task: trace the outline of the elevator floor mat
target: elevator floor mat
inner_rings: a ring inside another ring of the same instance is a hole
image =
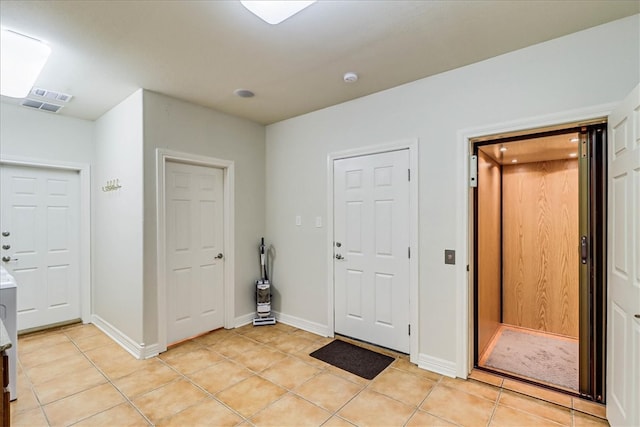
[[[396,359],[340,340],[335,340],[310,354],[313,357],[366,379],[371,380],[381,372]]]

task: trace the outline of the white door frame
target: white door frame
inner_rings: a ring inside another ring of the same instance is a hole
[[[79,266],[79,282],[80,296],[79,300],[80,306],[81,319],[83,323],[90,323],[92,310],[91,301],[91,285],[92,281],[91,264],[91,176],[90,165],[86,164],[57,161],[36,159],[25,157],[5,155],[0,155],[0,165],[30,167],[44,169],[65,170],[78,172],[79,176],[79,216],[80,220],[79,229],[79,254],[78,258]]]
[[[166,266],[166,233],[165,178],[166,170],[165,166],[167,162],[178,162],[195,165],[223,169],[223,199],[224,203],[223,220],[223,238],[225,254],[224,279],[224,328],[233,328],[235,315],[234,280],[235,275],[234,256],[234,162],[205,156],[162,149],[156,149],[156,202],[157,224],[157,287],[158,317],[158,342],[160,353],[167,350],[167,289],[165,264]]]
[[[469,185],[469,146],[471,140],[487,136],[547,127],[607,117],[617,104],[610,103],[591,107],[495,124],[474,128],[465,129],[458,131],[458,166],[457,217],[458,231],[456,241],[461,253],[465,258],[456,266],[458,281],[456,288],[457,292],[456,303],[456,331],[457,339],[456,376],[466,379],[473,366],[473,310],[471,298],[473,286],[472,277],[466,266],[471,267],[472,235],[473,231],[470,227],[472,190]]]
[[[406,149],[409,151],[409,165],[411,172],[411,178],[409,182],[409,222],[410,232],[409,232],[411,256],[409,260],[410,314],[411,333],[410,340],[410,362],[418,363],[419,343],[419,259],[418,182],[419,178],[418,169],[418,138],[395,141],[380,145],[370,146],[330,153],[327,158],[327,263],[328,281],[327,285],[328,295],[328,333],[333,338],[335,329],[334,273],[333,245],[334,231],[334,161],[340,159],[381,153]]]

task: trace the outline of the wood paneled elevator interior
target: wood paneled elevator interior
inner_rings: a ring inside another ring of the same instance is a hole
[[[597,400],[602,396],[603,373],[597,368],[602,361],[604,317],[594,306],[604,303],[602,291],[604,282],[594,283],[590,266],[596,256],[603,256],[597,246],[605,247],[604,237],[591,232],[588,224],[603,220],[595,207],[594,194],[605,200],[591,175],[601,174],[605,163],[601,156],[606,137],[604,125],[590,125],[472,142],[472,159],[477,162],[477,186],[473,192],[474,276],[474,363],[476,367]],[[593,292],[596,287],[600,293],[598,298]],[[591,251],[585,254],[586,243]]]

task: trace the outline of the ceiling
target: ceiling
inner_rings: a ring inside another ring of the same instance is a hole
[[[202,1],[17,1],[1,0],[0,5],[0,24],[4,27],[45,41],[52,46],[52,54],[35,86],[75,96],[58,114],[94,120],[139,88],[144,88],[264,124],[268,124],[353,99],[634,14],[640,13],[640,1],[597,0],[445,1],[321,0],[281,24],[273,26],[260,20],[235,0]],[[232,93],[240,87],[255,92],[254,98],[239,98]],[[360,79],[349,85],[342,80],[347,71],[358,72]],[[2,102],[18,103],[12,99],[3,97]]]
[[[571,159],[577,159],[579,152],[579,146],[580,134],[575,131],[568,131],[565,133],[519,140],[502,143],[497,139],[495,143],[488,145],[484,145],[478,148],[500,165],[508,165],[547,161]]]

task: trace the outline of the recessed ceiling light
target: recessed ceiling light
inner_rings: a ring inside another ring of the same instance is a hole
[[[501,146],[499,150],[502,152],[506,152],[507,150],[507,148],[503,146],[502,148]]]
[[[234,94],[240,97],[245,98],[250,98],[255,96],[255,95],[252,91],[245,89],[236,89],[234,92]]]
[[[12,31],[3,29],[0,34],[0,93],[5,96],[16,98],[24,98],[29,94],[48,58],[51,52],[51,48],[38,40]]]
[[[516,159],[512,159],[511,161],[512,163],[516,163],[519,161]]]
[[[312,4],[316,2],[316,0],[293,0],[281,1],[259,0],[241,0],[240,2],[243,6],[266,22],[273,25],[278,24],[299,12]]]
[[[577,157],[577,153],[573,152],[569,154],[569,157]]]
[[[570,142],[575,143],[579,142],[579,138],[575,137],[573,138],[572,139],[571,137]]]

